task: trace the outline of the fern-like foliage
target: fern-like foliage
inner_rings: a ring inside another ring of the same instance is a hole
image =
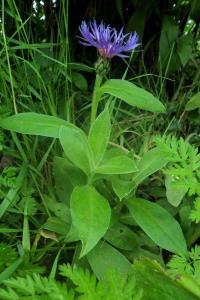
[[[28,216],[32,216],[36,214],[38,207],[38,205],[36,201],[33,197],[28,195],[29,196],[23,196],[21,199],[21,200],[18,205],[20,210],[22,211],[20,212],[24,212],[24,208],[26,207],[26,213]]]
[[[97,281],[96,277],[89,272],[88,270],[84,270],[76,267],[73,268],[69,265],[64,265],[60,267],[61,275],[65,276],[71,280],[76,287],[76,291],[82,295],[77,299],[84,300],[117,300],[115,299],[122,300],[138,300],[142,299],[142,294],[141,290],[137,291],[135,284],[135,276],[121,276],[114,271],[110,271],[107,275],[106,282]]]
[[[200,154],[198,153],[198,149],[191,145],[186,141],[182,138],[178,139],[174,136],[169,135],[169,136],[163,135],[165,136],[158,136],[155,138],[155,142],[160,151],[162,151],[166,156],[169,162],[164,170],[164,174],[170,176],[174,183],[181,184],[185,187],[187,191],[189,196],[196,195],[200,195],[200,187],[199,183],[200,175]]]
[[[11,188],[15,187],[16,183],[16,178],[18,170],[16,167],[11,167],[5,167],[2,172],[0,176],[0,199],[3,199],[10,188]]]
[[[193,146],[186,141],[182,138],[178,139],[174,136],[170,135],[165,135],[161,136],[156,136],[155,138],[155,142],[158,148],[167,154],[170,161],[171,162],[178,163],[182,163],[180,164],[185,165],[190,164],[193,170],[200,168],[200,154],[198,154],[198,149]]]
[[[9,279],[4,282],[7,288],[5,289],[0,289],[0,300],[20,300],[24,299],[29,300],[27,299],[38,300],[74,300],[74,294],[72,290],[68,290],[65,284],[62,285],[54,280],[50,280],[37,274],[33,274],[32,276],[27,275],[26,277],[22,278],[21,277]]]
[[[13,263],[15,261],[16,261],[18,255],[16,249],[14,248],[10,245],[3,242],[1,242],[0,245],[0,272],[2,272],[5,268],[6,267]]]
[[[193,222],[198,223],[200,222],[200,197],[197,197],[194,202],[194,206],[190,213],[190,218]]]
[[[178,275],[184,275],[182,274],[190,275],[196,278],[199,278],[200,274],[200,246],[195,246],[194,249],[193,247],[189,253],[189,254],[188,258],[176,255],[174,255],[167,265],[168,269],[168,273],[173,277],[175,277]]]
[[[74,267],[73,268],[69,265],[64,265],[60,267],[60,274],[71,281],[75,287],[74,290],[68,288],[66,283],[61,284],[54,280],[51,280],[38,274],[28,275],[25,277],[12,278],[4,281],[5,288],[0,288],[0,300],[29,300],[27,299],[36,300],[142,300],[142,291],[137,289],[134,275],[121,276],[114,272],[109,272],[105,281],[106,282],[98,281],[95,276],[88,271],[80,268]]]
[[[60,266],[60,273],[61,275],[70,279],[76,287],[76,291],[79,293],[84,295],[82,298],[82,300],[86,299],[89,300],[91,299],[92,300],[94,296],[96,293],[97,282],[96,277],[87,270],[88,269],[84,270],[83,269],[74,267],[73,269],[70,265],[62,265],[64,266]],[[95,299],[97,300],[99,298]]]

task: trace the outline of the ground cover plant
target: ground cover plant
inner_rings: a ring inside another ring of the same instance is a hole
[[[167,1],[162,4],[157,0],[145,1],[95,1],[24,1],[2,0],[1,5],[1,48],[0,141],[1,158],[0,163],[0,299],[125,299],[130,300],[153,299],[200,299],[200,247],[199,243],[200,199],[199,108],[199,15],[200,7],[198,1]]]

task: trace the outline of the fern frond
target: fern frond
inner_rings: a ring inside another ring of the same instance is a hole
[[[192,166],[192,170],[196,170],[195,169],[200,167],[200,156],[198,153],[198,149],[191,145],[186,141],[182,138],[178,139],[174,136],[168,135],[169,136],[166,135],[162,136],[156,136],[155,138],[155,142],[158,148],[162,151],[166,153],[166,156],[168,153],[169,160],[172,162],[187,164],[191,165]]]
[[[70,300],[74,300],[74,294],[72,291],[68,291],[66,285],[62,285],[53,280],[50,280],[37,274],[33,274],[32,276],[27,275],[26,277],[22,277],[12,278],[3,282],[7,289],[0,289],[0,299],[9,299],[16,300],[27,299],[31,299],[35,300],[38,299],[59,300],[57,299],[64,300],[68,299]]]
[[[198,223],[200,222],[200,197],[197,197],[194,202],[194,207],[191,211],[190,216],[190,218],[193,222]]]
[[[199,278],[200,272],[200,246],[195,246],[194,249],[193,247],[189,253],[189,254],[188,258],[176,255],[174,255],[167,265],[168,269],[168,273],[173,277],[175,277],[178,275],[182,275],[184,274],[192,276],[196,278]]]
[[[142,290],[137,288],[136,287],[135,274],[127,274],[123,276],[116,273],[116,271],[110,271],[107,275],[105,281],[97,281],[96,277],[87,270],[75,267],[72,268],[70,265],[64,265],[60,267],[60,274],[65,277],[69,278],[75,286],[75,291],[67,289],[66,284],[61,284],[55,281],[34,273],[34,274],[30,276],[13,278],[4,281],[5,288],[0,288],[0,300],[65,300],[130,300],[142,300]]]
[[[122,275],[122,276],[118,274],[114,271],[111,271],[107,274],[106,279],[106,283],[99,282],[101,283],[98,284],[104,286],[104,296],[102,293],[102,300],[104,299],[109,300],[116,300],[114,299],[123,300],[138,300],[142,299],[142,292],[141,290],[137,291],[136,288],[136,281],[134,276]]]
[[[14,248],[10,245],[3,242],[1,242],[0,245],[0,272],[4,270],[5,267],[10,265],[11,264],[15,261],[16,261],[18,255],[16,249]]]
[[[19,207],[23,213],[24,209],[25,204],[26,205],[26,209],[27,213],[28,216],[32,216],[36,214],[38,207],[38,205],[35,199],[31,196],[24,196],[19,203]]]
[[[1,290],[0,288],[0,299],[3,300],[20,300],[20,296],[18,296],[16,292],[12,289],[8,288],[7,290],[2,288]]]
[[[84,270],[75,266],[73,268],[72,266],[68,264],[69,265],[64,265],[60,266],[60,273],[61,275],[70,279],[76,287],[76,291],[79,293],[84,294],[84,298],[82,295],[82,299],[93,300],[96,293],[96,289],[97,281],[95,276],[91,274],[90,273],[88,270]]]
[[[101,281],[97,282],[96,277],[87,270],[83,270],[74,266],[73,268],[69,265],[64,265],[60,267],[60,274],[70,279],[76,286],[76,291],[82,295],[77,299],[82,300],[126,300],[138,300],[142,299],[142,290],[136,290],[135,280],[135,276],[122,276],[116,273],[116,271],[110,271],[107,275],[105,282]]]
[[[178,275],[186,273],[191,275],[193,272],[192,266],[190,265],[185,257],[182,257],[177,255],[173,255],[173,256],[167,265],[168,269],[169,268],[168,272],[172,277],[176,277]]]
[[[182,184],[187,192],[188,196],[196,195],[200,195],[200,187],[199,183],[200,175],[200,154],[198,154],[198,149],[191,145],[186,141],[182,138],[178,139],[174,136],[169,135],[169,136],[163,135],[165,136],[157,136],[155,139],[156,144],[159,149],[166,154],[169,162],[164,170],[163,168],[163,173],[168,176],[174,179],[174,187],[177,180],[177,186]]]

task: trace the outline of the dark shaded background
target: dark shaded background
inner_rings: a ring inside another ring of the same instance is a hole
[[[190,31],[195,39],[199,33],[200,11],[200,1],[196,0],[184,1],[186,0],[129,0],[103,0],[99,1],[91,0],[86,1],[82,0],[45,0],[41,1],[27,0],[26,1],[16,0],[15,2],[23,22],[30,18],[32,33],[32,38],[34,42],[39,42],[43,40],[56,42],[58,38],[58,31],[64,23],[64,19],[68,14],[68,19],[70,43],[74,60],[82,58],[83,47],[79,47],[77,38],[78,32],[78,27],[82,20],[87,20],[95,18],[99,21],[103,20],[119,29],[123,25],[126,31],[137,31],[141,39],[142,49],[146,49],[148,46],[148,51],[144,52],[145,63],[146,67],[152,69],[157,61],[159,54],[159,43],[164,19],[169,18],[173,22],[178,25],[178,37],[184,33],[188,20],[192,19],[195,25]],[[16,31],[14,18],[10,14],[6,14],[6,32],[9,37]],[[91,60],[91,55],[94,55],[94,51],[85,51],[84,55]],[[7,2],[6,4],[8,12],[11,8]],[[67,34],[63,29],[63,36]],[[66,14],[64,17],[63,10]]]

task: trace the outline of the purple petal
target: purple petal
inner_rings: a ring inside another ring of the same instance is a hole
[[[96,20],[92,21],[94,22],[90,21],[88,26],[84,20],[79,27],[79,30],[82,36],[80,43],[86,46],[93,46],[98,49],[101,56],[107,58],[112,58],[113,56],[128,57],[122,52],[128,52],[135,49],[138,45],[138,36],[135,32],[131,33],[123,34],[123,26],[118,33],[115,28],[112,28],[109,24],[105,25],[102,20],[99,26],[97,25]]]

